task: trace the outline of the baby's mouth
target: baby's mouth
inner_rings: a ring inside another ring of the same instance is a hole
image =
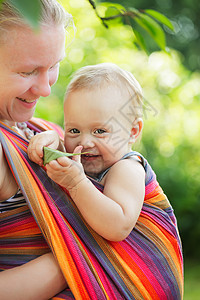
[[[98,161],[100,157],[100,155],[90,155],[92,154],[88,155],[90,154],[85,154],[81,156],[83,165],[84,163],[88,163],[96,161]]]
[[[98,157],[100,155],[88,154],[84,154],[81,156],[86,157]]]

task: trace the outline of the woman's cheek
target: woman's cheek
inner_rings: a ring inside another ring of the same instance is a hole
[[[57,68],[51,72],[49,76],[49,80],[50,86],[51,86],[56,83],[56,82],[58,78],[59,72],[59,68]]]

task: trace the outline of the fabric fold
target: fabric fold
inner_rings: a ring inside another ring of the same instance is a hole
[[[146,181],[146,190],[144,202],[140,216],[135,227],[127,238],[120,242],[111,242],[104,239],[91,229],[89,225],[85,222],[68,193],[49,178],[44,169],[30,161],[27,154],[28,141],[15,132],[0,121],[0,140],[8,162],[19,186],[26,200],[28,207],[24,206],[5,213],[0,214],[0,270],[4,270],[27,262],[49,251],[53,252],[70,287],[52,299],[95,299],[99,300],[106,299],[153,299],[183,299],[183,268],[182,249],[174,213],[165,195],[156,180],[155,174],[145,159]],[[38,132],[49,129],[55,129],[63,137],[60,128],[49,122],[34,118],[26,124]],[[103,187],[92,179],[94,185],[102,192]]]

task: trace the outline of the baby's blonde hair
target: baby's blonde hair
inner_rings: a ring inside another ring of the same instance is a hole
[[[126,89],[130,97],[126,100],[128,101],[130,100],[134,110],[134,114],[136,118],[142,116],[141,111],[142,113],[143,101],[142,88],[131,72],[127,71],[112,63],[100,63],[102,64],[91,65],[80,68],[77,72],[74,73],[73,77],[68,86],[66,91],[65,100],[71,92],[83,89],[87,89],[89,90],[97,88],[101,88],[105,86],[110,84],[115,86],[121,89]]]
[[[61,4],[60,4],[55,0],[40,0],[41,8],[40,17],[39,19],[40,25],[63,25],[66,29],[69,25],[73,24],[73,20],[71,15],[65,11]],[[19,26],[28,26],[27,22],[26,21],[22,16],[18,10],[11,4],[9,0],[7,0],[1,4],[0,15],[0,34],[4,32],[5,30],[9,30],[9,28],[11,28]]]

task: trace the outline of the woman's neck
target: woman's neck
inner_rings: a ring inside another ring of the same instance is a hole
[[[16,132],[25,138],[29,140],[34,136],[34,134],[33,130],[29,129],[26,123],[24,122],[16,122],[5,120],[1,120],[1,122],[2,122]]]
[[[15,126],[17,126],[17,122],[6,120],[2,120],[0,119],[1,122],[10,127]]]

